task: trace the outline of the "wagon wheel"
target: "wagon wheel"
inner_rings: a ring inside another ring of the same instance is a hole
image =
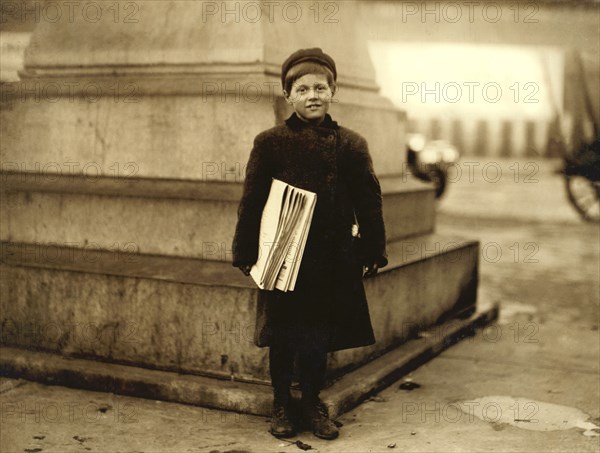
[[[569,200],[578,212],[584,221],[600,223],[600,183],[592,181],[582,176],[576,175],[566,175],[566,187]]]

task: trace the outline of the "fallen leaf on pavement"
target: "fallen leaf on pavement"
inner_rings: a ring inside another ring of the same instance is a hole
[[[299,440],[298,439],[295,443],[298,448],[305,451],[307,450],[311,450],[312,448],[312,446],[308,444],[306,444]]]
[[[421,385],[415,382],[409,381],[405,381],[399,385],[399,389],[404,390],[411,391],[414,389],[419,388],[422,386]]]

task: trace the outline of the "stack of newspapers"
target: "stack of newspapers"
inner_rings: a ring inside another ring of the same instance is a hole
[[[293,291],[301,262],[316,202],[316,193],[295,187],[277,179],[273,178],[269,195],[263,210],[260,227],[258,259],[249,272],[259,288],[267,290],[278,289],[282,291]]]

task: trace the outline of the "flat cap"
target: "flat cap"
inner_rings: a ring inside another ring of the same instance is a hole
[[[285,78],[287,73],[294,65],[308,61],[313,61],[322,64],[332,71],[335,82],[337,79],[337,72],[334,60],[328,55],[323,52],[321,48],[310,48],[308,49],[301,49],[291,54],[284,62],[282,66],[281,77],[282,86],[285,86]]]

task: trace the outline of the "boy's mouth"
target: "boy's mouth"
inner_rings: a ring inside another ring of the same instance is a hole
[[[311,104],[306,107],[309,109],[316,109],[321,107],[321,104]]]

